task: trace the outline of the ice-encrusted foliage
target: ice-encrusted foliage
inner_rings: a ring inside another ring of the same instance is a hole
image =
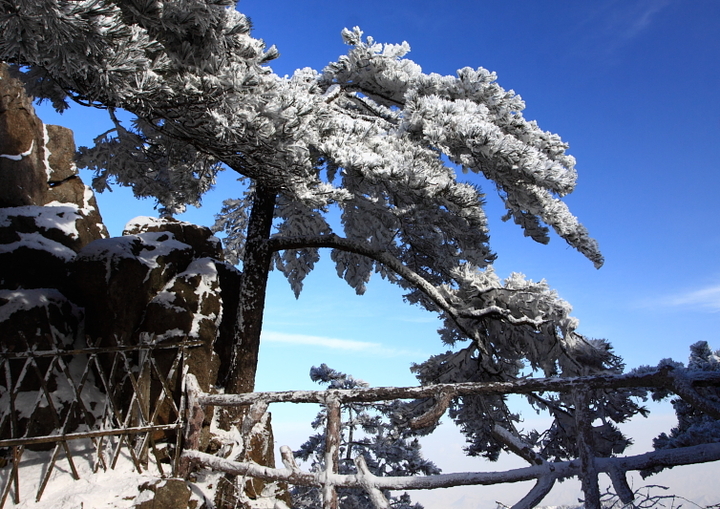
[[[325,210],[316,210],[299,201],[290,199],[282,194],[277,201],[275,216],[281,220],[278,226],[276,236],[313,236],[329,234],[332,230],[321,213]],[[274,259],[276,267],[286,276],[296,297],[300,295],[304,279],[314,267],[320,256],[317,248],[306,248],[276,252]]]
[[[499,87],[492,72],[462,68],[455,77],[423,73],[418,65],[405,58],[409,45],[380,45],[357,30],[343,32],[351,51],[321,72],[303,68],[290,77],[278,77],[264,64],[277,54],[249,35],[250,23],[225,0],[148,1],[144,0],[3,0],[0,4],[4,37],[0,44],[0,59],[30,68],[24,75],[36,97],[48,98],[61,110],[70,99],[111,109],[122,108],[139,117],[130,129],[121,125],[98,139],[95,149],[86,149],[84,163],[98,171],[98,186],[104,187],[110,177],[134,187],[139,195],[154,195],[170,212],[199,201],[221,163],[314,208],[334,201],[343,207],[346,227],[352,231],[358,217],[376,217],[381,226],[367,239],[384,247],[391,239],[403,244],[409,239],[433,240],[427,224],[440,228],[450,223],[443,252],[433,253],[440,261],[455,247],[474,263],[483,266],[489,253],[483,248],[485,227],[476,192],[458,182],[442,156],[470,171],[483,173],[496,184],[512,217],[537,241],[547,242],[546,223],[599,266],[603,262],[596,245],[558,197],[571,192],[575,182],[574,158],[566,154],[567,144],[522,117],[523,101],[515,94]],[[124,154],[116,165],[108,155]],[[322,179],[325,171],[340,178]]]
[[[396,419],[401,410],[402,403],[395,401],[374,403],[346,403],[341,406],[341,434],[339,474],[351,474],[357,472],[352,458],[362,454],[371,473],[377,476],[431,475],[440,473],[440,469],[432,462],[422,457],[421,446],[414,433],[409,428],[397,426]],[[365,382],[321,364],[310,371],[311,379],[332,389],[353,389],[369,386]],[[294,454],[304,461],[309,462],[312,470],[324,470],[325,446],[325,434],[321,432],[310,437]],[[365,491],[349,489],[337,489],[341,507],[361,509],[375,507]],[[320,488],[298,487],[293,488],[293,507],[303,508],[320,507]],[[411,502],[410,497],[407,493],[395,496],[385,493],[391,507],[399,509],[422,509],[422,505]],[[326,412],[320,412],[312,424],[313,429],[322,431],[326,424]]]
[[[689,404],[681,398],[673,398],[671,402],[674,408],[678,421],[677,426],[671,429],[669,433],[662,433],[652,441],[655,449],[671,449],[709,443],[720,442],[720,421],[710,416]],[[688,362],[687,369],[691,371],[720,371],[720,350],[713,352],[707,342],[700,341],[690,346],[691,353]],[[695,387],[696,392],[720,409],[720,390],[716,387]],[[662,467],[657,468],[643,472],[643,476],[662,471]],[[653,397],[666,397],[667,393],[661,392]],[[665,360],[676,366],[682,366],[682,364]]]
[[[445,344],[457,346],[455,350],[434,356],[412,368],[421,383],[503,382],[537,374],[546,377],[571,377],[623,373],[624,365],[605,340],[589,339],[575,332],[577,321],[570,316],[571,308],[543,281],[537,283],[527,280],[520,274],[513,274],[502,282],[492,271],[476,272],[465,274],[466,285],[459,288],[444,287],[444,291],[459,309],[460,319],[454,319],[443,313],[445,321],[440,333]],[[537,410],[549,413],[555,420],[549,429],[541,432],[519,429],[520,416],[511,411],[504,396],[473,395],[456,399],[450,406],[450,415],[461,428],[468,441],[467,452],[471,455],[481,455],[496,460],[504,444],[493,433],[494,424],[500,424],[536,447],[546,458],[565,459],[576,457],[574,407],[571,394],[528,395],[528,400]],[[594,427],[595,439],[598,455],[606,456],[623,451],[631,442],[614,426],[645,410],[633,398],[645,395],[642,390],[592,391],[592,415],[602,423]],[[468,346],[458,347],[469,338],[473,339]]]

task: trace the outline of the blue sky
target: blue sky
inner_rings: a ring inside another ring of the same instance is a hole
[[[498,256],[496,270],[502,277],[516,270],[535,280],[545,279],[573,306],[583,334],[609,339],[630,367],[655,363],[668,356],[686,362],[689,345],[701,339],[720,349],[717,330],[720,318],[720,237],[717,196],[720,186],[720,3],[714,0],[484,1],[367,1],[361,2],[242,0],[238,9],[252,18],[255,36],[277,46],[282,56],[271,66],[281,76],[301,67],[321,68],[344,52],[340,29],[357,25],[380,42],[409,42],[412,58],[427,72],[451,74],[463,66],[484,67],[497,73],[499,84],[520,94],[528,104],[524,116],[561,135],[578,161],[578,187],[566,202],[600,244],[607,263],[599,270],[555,236],[547,247],[533,243],[514,225],[500,222],[502,205],[490,186],[486,186],[492,246]],[[331,264],[324,263],[309,278],[298,302],[277,273],[271,282],[258,384],[259,389],[313,388],[307,375],[311,365],[323,362],[377,385],[409,385],[415,382],[407,366],[442,350],[433,316],[402,303],[400,292],[376,278],[361,298],[336,277]],[[115,236],[133,216],[153,214],[152,202],[138,202],[121,189],[98,196],[102,214]],[[39,110],[42,120],[74,128],[78,145],[85,145],[104,129],[93,113],[77,108],[59,117],[44,107]],[[185,219],[210,226],[222,200],[240,194],[231,174],[223,176],[202,209],[188,213]]]

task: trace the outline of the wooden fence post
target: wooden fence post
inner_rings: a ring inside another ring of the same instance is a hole
[[[325,453],[325,482],[323,488],[323,509],[338,509],[338,498],[336,490],[331,478],[333,475],[338,473],[340,439],[341,417],[341,400],[336,396],[332,395],[328,395],[325,403],[327,415],[327,419]]]

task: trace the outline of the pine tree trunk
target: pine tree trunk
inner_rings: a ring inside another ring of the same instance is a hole
[[[239,393],[252,392],[254,388],[266,295],[266,291],[272,257],[272,252],[268,249],[266,241],[270,236],[277,194],[274,190],[258,185],[256,189],[249,220],[243,264],[243,270],[240,288],[240,297],[234,343],[234,354],[226,390],[227,393]]]
[[[256,189],[249,220],[243,263],[233,354],[226,390],[230,394],[252,392],[254,389],[266,295],[266,291],[272,257],[266,241],[270,236],[277,194],[274,190],[258,185]],[[215,502],[217,509],[235,509],[246,505],[239,503],[239,493],[244,491],[244,496],[254,499],[266,484],[261,481],[251,482],[245,485],[238,485],[238,478],[227,473],[223,482],[218,485]],[[265,444],[244,436],[245,448],[241,458],[230,458],[241,460],[252,460],[263,465],[274,466],[273,443]],[[241,430],[246,408],[229,407],[220,414],[220,428],[229,429],[233,423]],[[272,432],[269,428],[269,436],[272,437]]]

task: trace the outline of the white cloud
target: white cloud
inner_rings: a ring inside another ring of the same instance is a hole
[[[619,29],[621,39],[626,41],[635,38],[650,26],[653,16],[669,4],[670,0],[655,0],[651,2],[641,2],[630,8]]]
[[[427,354],[419,351],[414,351],[391,348],[384,346],[380,343],[309,335],[271,331],[263,331],[261,340],[270,343],[281,343],[293,345],[304,345],[360,353],[371,353],[374,355],[389,357],[398,356],[410,356],[419,360],[428,356]]]
[[[588,17],[579,21],[575,27],[575,33],[583,48],[584,52],[592,48],[593,51],[600,51],[605,57],[609,57],[621,50],[630,42],[641,37],[655,23],[658,14],[671,4],[674,0],[606,0],[602,2],[596,2]]]
[[[355,351],[365,351],[382,347],[377,343],[317,336],[269,331],[267,331],[262,334],[263,341],[281,343],[286,343],[300,345],[309,345],[325,347],[335,349]]]
[[[663,304],[670,306],[686,306],[704,309],[709,309],[713,311],[720,311],[720,285],[716,285],[710,287],[683,293],[663,299]]]

